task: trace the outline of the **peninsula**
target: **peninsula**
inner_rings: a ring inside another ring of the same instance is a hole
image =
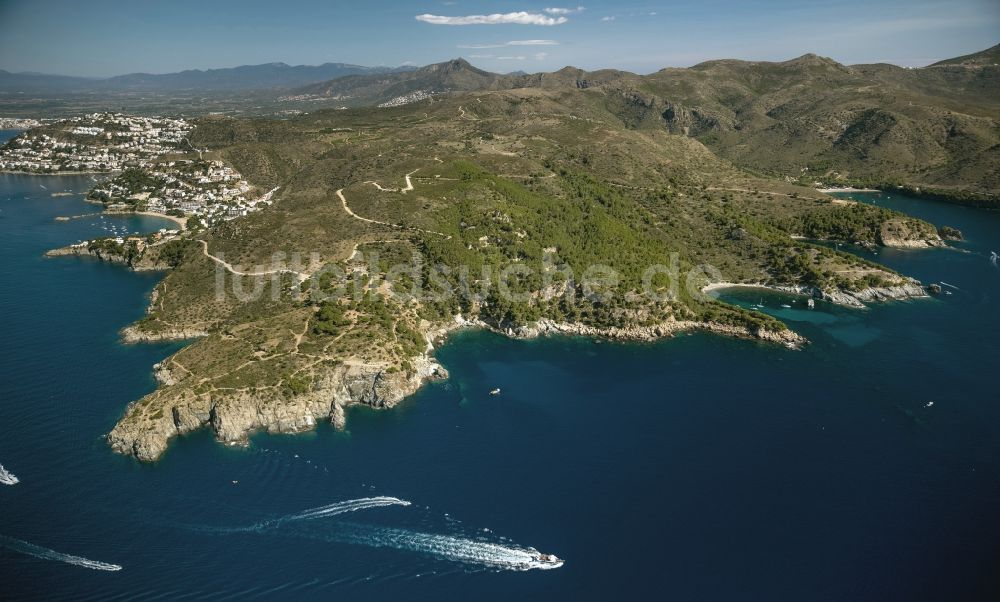
[[[828,242],[909,248],[943,246],[936,226],[889,210],[835,198],[816,190],[834,185],[928,185],[981,200],[996,192],[982,155],[962,173],[933,174],[919,162],[962,161],[968,147],[952,146],[904,167],[873,160],[892,130],[880,115],[838,114],[839,134],[823,124],[801,122],[829,152],[796,160],[794,152],[760,153],[761,145],[783,149],[785,111],[802,111],[798,101],[775,89],[753,91],[783,99],[764,113],[754,105],[701,107],[716,90],[707,84],[684,100],[668,92],[671,80],[741,82],[740,72],[767,73],[786,82],[869,77],[864,70],[809,56],[784,63],[715,62],[682,75],[669,70],[649,77],[568,69],[534,76],[497,76],[457,60],[403,73],[352,76],[297,91],[312,98],[352,96],[360,107],[317,110],[288,119],[185,118],[171,147],[131,165],[114,158],[115,177],[98,184],[89,195],[111,209],[177,212],[190,228],[141,241],[89,241],[74,254],[91,254],[137,267],[169,270],[152,294],[147,316],[124,331],[126,340],[197,339],[155,367],[160,388],[129,406],[107,440],[114,450],[149,462],[163,455],[173,437],[207,427],[225,444],[243,444],[254,431],[298,432],[327,420],[342,428],[349,404],[392,407],[430,380],[448,375],[434,360],[433,348],[456,327],[489,328],[516,338],[563,333],[647,341],[693,328],[798,347],[806,341],[776,319],[717,301],[701,292],[712,282],[754,283],[853,305],[925,295],[920,282],[832,247]],[[959,135],[987,122],[974,136],[996,136],[997,97],[937,89],[921,97],[921,110],[939,117],[947,112]],[[90,149],[81,136],[101,137],[57,121],[7,144],[0,159],[61,144],[57,131]],[[961,93],[975,98],[976,114],[960,115],[952,109]],[[917,129],[903,144],[930,145],[938,134]],[[939,68],[957,78],[963,66]],[[885,86],[904,86],[902,75]]]

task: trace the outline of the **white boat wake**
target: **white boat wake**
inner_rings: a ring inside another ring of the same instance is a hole
[[[19,483],[19,479],[14,475],[5,469],[1,463],[0,465],[0,484],[12,486]]]
[[[402,529],[339,522],[329,527],[320,529],[302,526],[291,530],[293,534],[326,541],[380,548],[389,548],[426,554],[441,559],[500,570],[525,571],[534,569],[545,570],[563,567],[563,560],[542,553],[535,549],[456,536],[426,533]],[[411,506],[410,502],[389,495],[343,501],[283,516],[244,527],[206,529],[211,531],[227,533],[253,532],[260,533],[277,530],[284,526],[291,527],[295,524],[374,508],[390,506]]]
[[[62,553],[13,538],[0,535],[0,547],[41,559],[62,562],[94,570],[109,571],[119,571],[123,569],[120,565],[106,563]]]
[[[226,532],[261,532],[272,529],[289,522],[311,520],[330,517],[346,513],[387,506],[409,506],[411,502],[388,496],[379,496],[368,498],[364,498],[342,501],[265,521],[246,527],[224,528],[216,530]]]
[[[329,539],[341,542],[373,547],[390,548],[427,554],[445,560],[482,566],[495,569],[517,571],[556,569],[564,565],[563,560],[541,554],[536,549],[476,540],[462,537],[425,533],[401,529],[352,524],[342,524],[335,533],[330,534]],[[309,534],[314,538],[320,534]]]
[[[343,501],[308,510],[281,518],[277,522],[300,520],[308,520],[333,516],[340,514],[373,508],[395,505],[409,506],[411,502],[388,496],[379,496],[375,497]]]

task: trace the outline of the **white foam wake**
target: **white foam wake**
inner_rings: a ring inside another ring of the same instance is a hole
[[[562,561],[554,562],[544,562],[540,560],[538,550],[531,548],[525,548],[446,535],[424,533],[401,529],[353,525],[333,536],[351,543],[375,547],[385,547],[428,554],[441,559],[505,570],[524,571],[535,569],[544,570],[562,567]]]
[[[367,509],[397,505],[402,506],[409,506],[411,502],[388,496],[373,497],[342,501],[269,520],[247,527],[231,529],[225,529],[225,531],[254,531],[258,532],[277,527],[288,522],[319,519]]]
[[[374,497],[343,501],[312,509],[288,516],[283,520],[307,520],[320,518],[367,509],[394,505],[409,506],[411,502],[388,496]]]
[[[13,538],[0,535],[0,547],[42,559],[62,562],[94,570],[109,571],[120,571],[122,566],[91,560],[81,557],[62,553]]]
[[[0,484],[12,486],[20,482],[17,477],[5,469],[1,463],[0,465]]]

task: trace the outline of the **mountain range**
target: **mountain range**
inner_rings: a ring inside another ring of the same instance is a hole
[[[342,63],[326,63],[315,66],[302,65],[294,66],[279,62],[265,64],[203,70],[187,70],[175,73],[159,74],[135,73],[105,78],[87,78],[26,72],[16,73],[0,70],[0,92],[41,93],[65,93],[141,91],[160,92],[261,90],[279,88],[292,88],[350,75],[370,75],[404,71],[411,68],[368,67]]]
[[[299,97],[334,100],[343,106],[368,106],[436,95],[495,90],[534,88],[553,90],[584,90],[630,128],[668,131],[696,138],[717,154],[750,171],[809,184],[817,182],[877,186],[902,186],[970,200],[996,197],[1000,181],[1000,45],[987,50],[913,70],[888,64],[846,65],[812,53],[784,62],[716,60],[685,68],[668,68],[645,76],[617,70],[586,71],[568,66],[556,72],[524,75],[489,73],[458,59],[405,72],[348,76],[296,89]]]
[[[662,130],[696,139],[719,156],[753,173],[811,185],[817,183],[907,187],[912,192],[932,193],[976,204],[995,202],[1000,183],[1000,51],[1000,46],[915,69],[883,64],[843,65],[829,58],[808,54],[783,62],[713,60],[685,68],[668,68],[646,75],[611,69],[588,71],[569,66],[551,73],[494,73],[477,68],[461,58],[417,68],[365,67],[334,62],[316,66],[291,66],[279,63],[167,74],[132,74],[103,79],[0,72],[0,96],[86,93],[97,107],[110,104],[104,94],[142,95],[159,103],[145,110],[194,113],[252,110],[284,114],[333,107],[397,106],[413,102],[434,102],[445,95],[510,90],[584,91],[584,97],[606,108],[627,129]],[[12,109],[27,114],[48,104],[15,104]],[[168,94],[196,99],[182,108]]]

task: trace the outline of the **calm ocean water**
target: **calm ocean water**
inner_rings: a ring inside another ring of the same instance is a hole
[[[393,411],[351,410],[345,434],[324,426],[310,435],[255,438],[250,450],[226,450],[205,433],[178,440],[162,461],[149,467],[111,453],[102,439],[130,401],[155,388],[150,368],[178,345],[119,345],[116,331],[141,316],[156,278],[83,258],[44,259],[44,250],[102,234],[104,224],[143,232],[165,225],[153,218],[89,218],[57,223],[53,217],[94,212],[81,196],[51,197],[53,191],[87,189],[89,178],[0,175],[0,316],[0,463],[21,482],[0,488],[0,598],[191,598],[556,599],[852,600],[985,599],[999,591],[995,568],[1000,527],[1000,315],[1000,271],[988,262],[989,250],[1000,250],[1000,215],[890,195],[867,195],[864,199],[961,228],[969,239],[955,251],[882,251],[877,259],[926,281],[948,281],[953,295],[856,311],[822,306],[810,311],[790,299],[744,290],[730,300],[759,303],[814,341],[804,352],[699,334],[643,346],[560,338],[521,343],[474,331],[457,335],[438,354],[453,378],[427,387]],[[567,560],[557,570],[505,571],[529,545]]]

